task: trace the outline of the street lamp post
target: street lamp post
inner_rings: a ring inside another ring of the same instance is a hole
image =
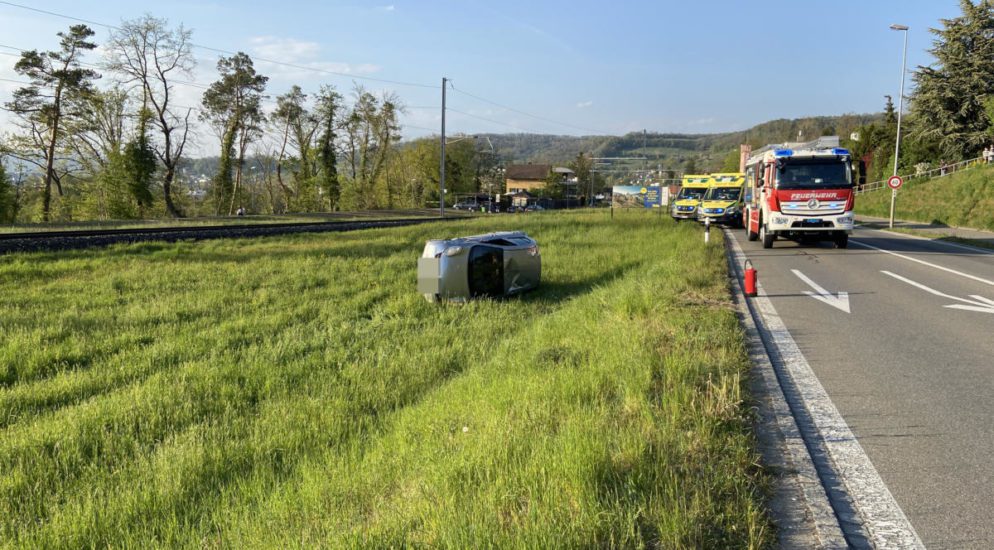
[[[906,72],[906,59],[909,27],[904,25],[896,24],[891,24],[890,29],[904,32],[904,44],[902,58],[901,83],[900,91],[896,138],[895,154],[893,176],[898,176],[898,170],[901,136],[901,125],[903,110],[904,91]],[[895,208],[897,189],[892,189],[889,223],[890,228],[894,228]]]

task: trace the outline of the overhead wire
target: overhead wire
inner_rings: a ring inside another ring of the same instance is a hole
[[[32,83],[27,81],[23,81],[5,78],[0,78],[0,81],[19,84],[28,85],[32,85]]]
[[[260,57],[253,57],[254,60],[297,69],[338,76],[346,78],[411,87],[434,89],[440,89],[439,85],[412,82],[358,75],[292,63]],[[85,23],[115,30],[121,29],[117,26],[33,7],[4,0],[0,0],[0,4],[66,19]],[[191,47],[228,55],[235,55],[237,52],[190,42]]]
[[[324,69],[261,57],[252,57],[257,61],[291,68],[353,79],[403,86],[430,89],[440,89],[442,86],[421,83],[365,76]],[[604,135],[609,133],[604,131],[557,120],[528,112],[458,88],[449,79],[449,84],[452,90],[468,97],[517,114],[552,124],[581,131]],[[105,23],[4,0],[0,0],[0,4],[60,18],[116,30],[121,27]],[[520,132],[528,132],[519,126],[446,107],[448,111],[486,122],[514,129]],[[236,55],[234,51],[194,43],[190,43],[191,47],[228,55]],[[173,80],[177,84],[207,89],[208,85],[196,82]],[[437,109],[439,106],[404,106],[409,109]],[[20,51],[24,50],[10,46],[0,46]],[[423,127],[408,125],[408,127],[429,130]],[[97,67],[96,65],[81,64],[85,66]]]
[[[600,130],[580,126],[533,114],[483,97],[463,90],[452,85],[452,90],[464,95],[485,103],[538,120],[583,131],[592,132],[596,134],[609,134]]]
[[[455,113],[483,121],[487,122],[512,128],[521,132],[527,132],[527,131],[517,126],[484,117],[483,117],[466,112],[454,109],[450,107],[446,107],[447,111]]]
[[[421,126],[409,124],[406,124],[402,123],[401,126],[407,128],[411,128],[437,133],[439,129],[437,128],[429,128]]]

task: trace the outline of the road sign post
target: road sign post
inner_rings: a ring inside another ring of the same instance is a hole
[[[895,212],[895,207],[897,191],[903,184],[903,180],[900,176],[894,175],[887,180],[887,185],[892,189],[892,193],[890,209],[889,226],[892,230],[894,226]]]

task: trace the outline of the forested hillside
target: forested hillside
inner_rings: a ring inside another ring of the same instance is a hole
[[[698,171],[719,171],[733,156],[736,164],[739,145],[747,143],[756,147],[771,143],[813,139],[825,135],[838,135],[845,138],[862,127],[882,120],[883,114],[847,114],[839,116],[823,116],[769,121],[746,130],[714,134],[683,134],[646,132],[635,132],[620,136],[581,136],[518,134],[482,134],[478,137],[488,139],[505,162],[568,163],[580,152],[592,153],[596,157],[646,157],[647,161],[638,161],[615,163],[626,168],[640,168],[643,163],[651,168],[682,171],[690,164]]]

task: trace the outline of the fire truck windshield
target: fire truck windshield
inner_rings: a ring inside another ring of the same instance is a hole
[[[778,170],[778,182],[777,187],[783,189],[821,188],[839,188],[852,187],[850,171],[846,162],[833,159],[822,159],[802,160],[798,159],[785,162]]]

